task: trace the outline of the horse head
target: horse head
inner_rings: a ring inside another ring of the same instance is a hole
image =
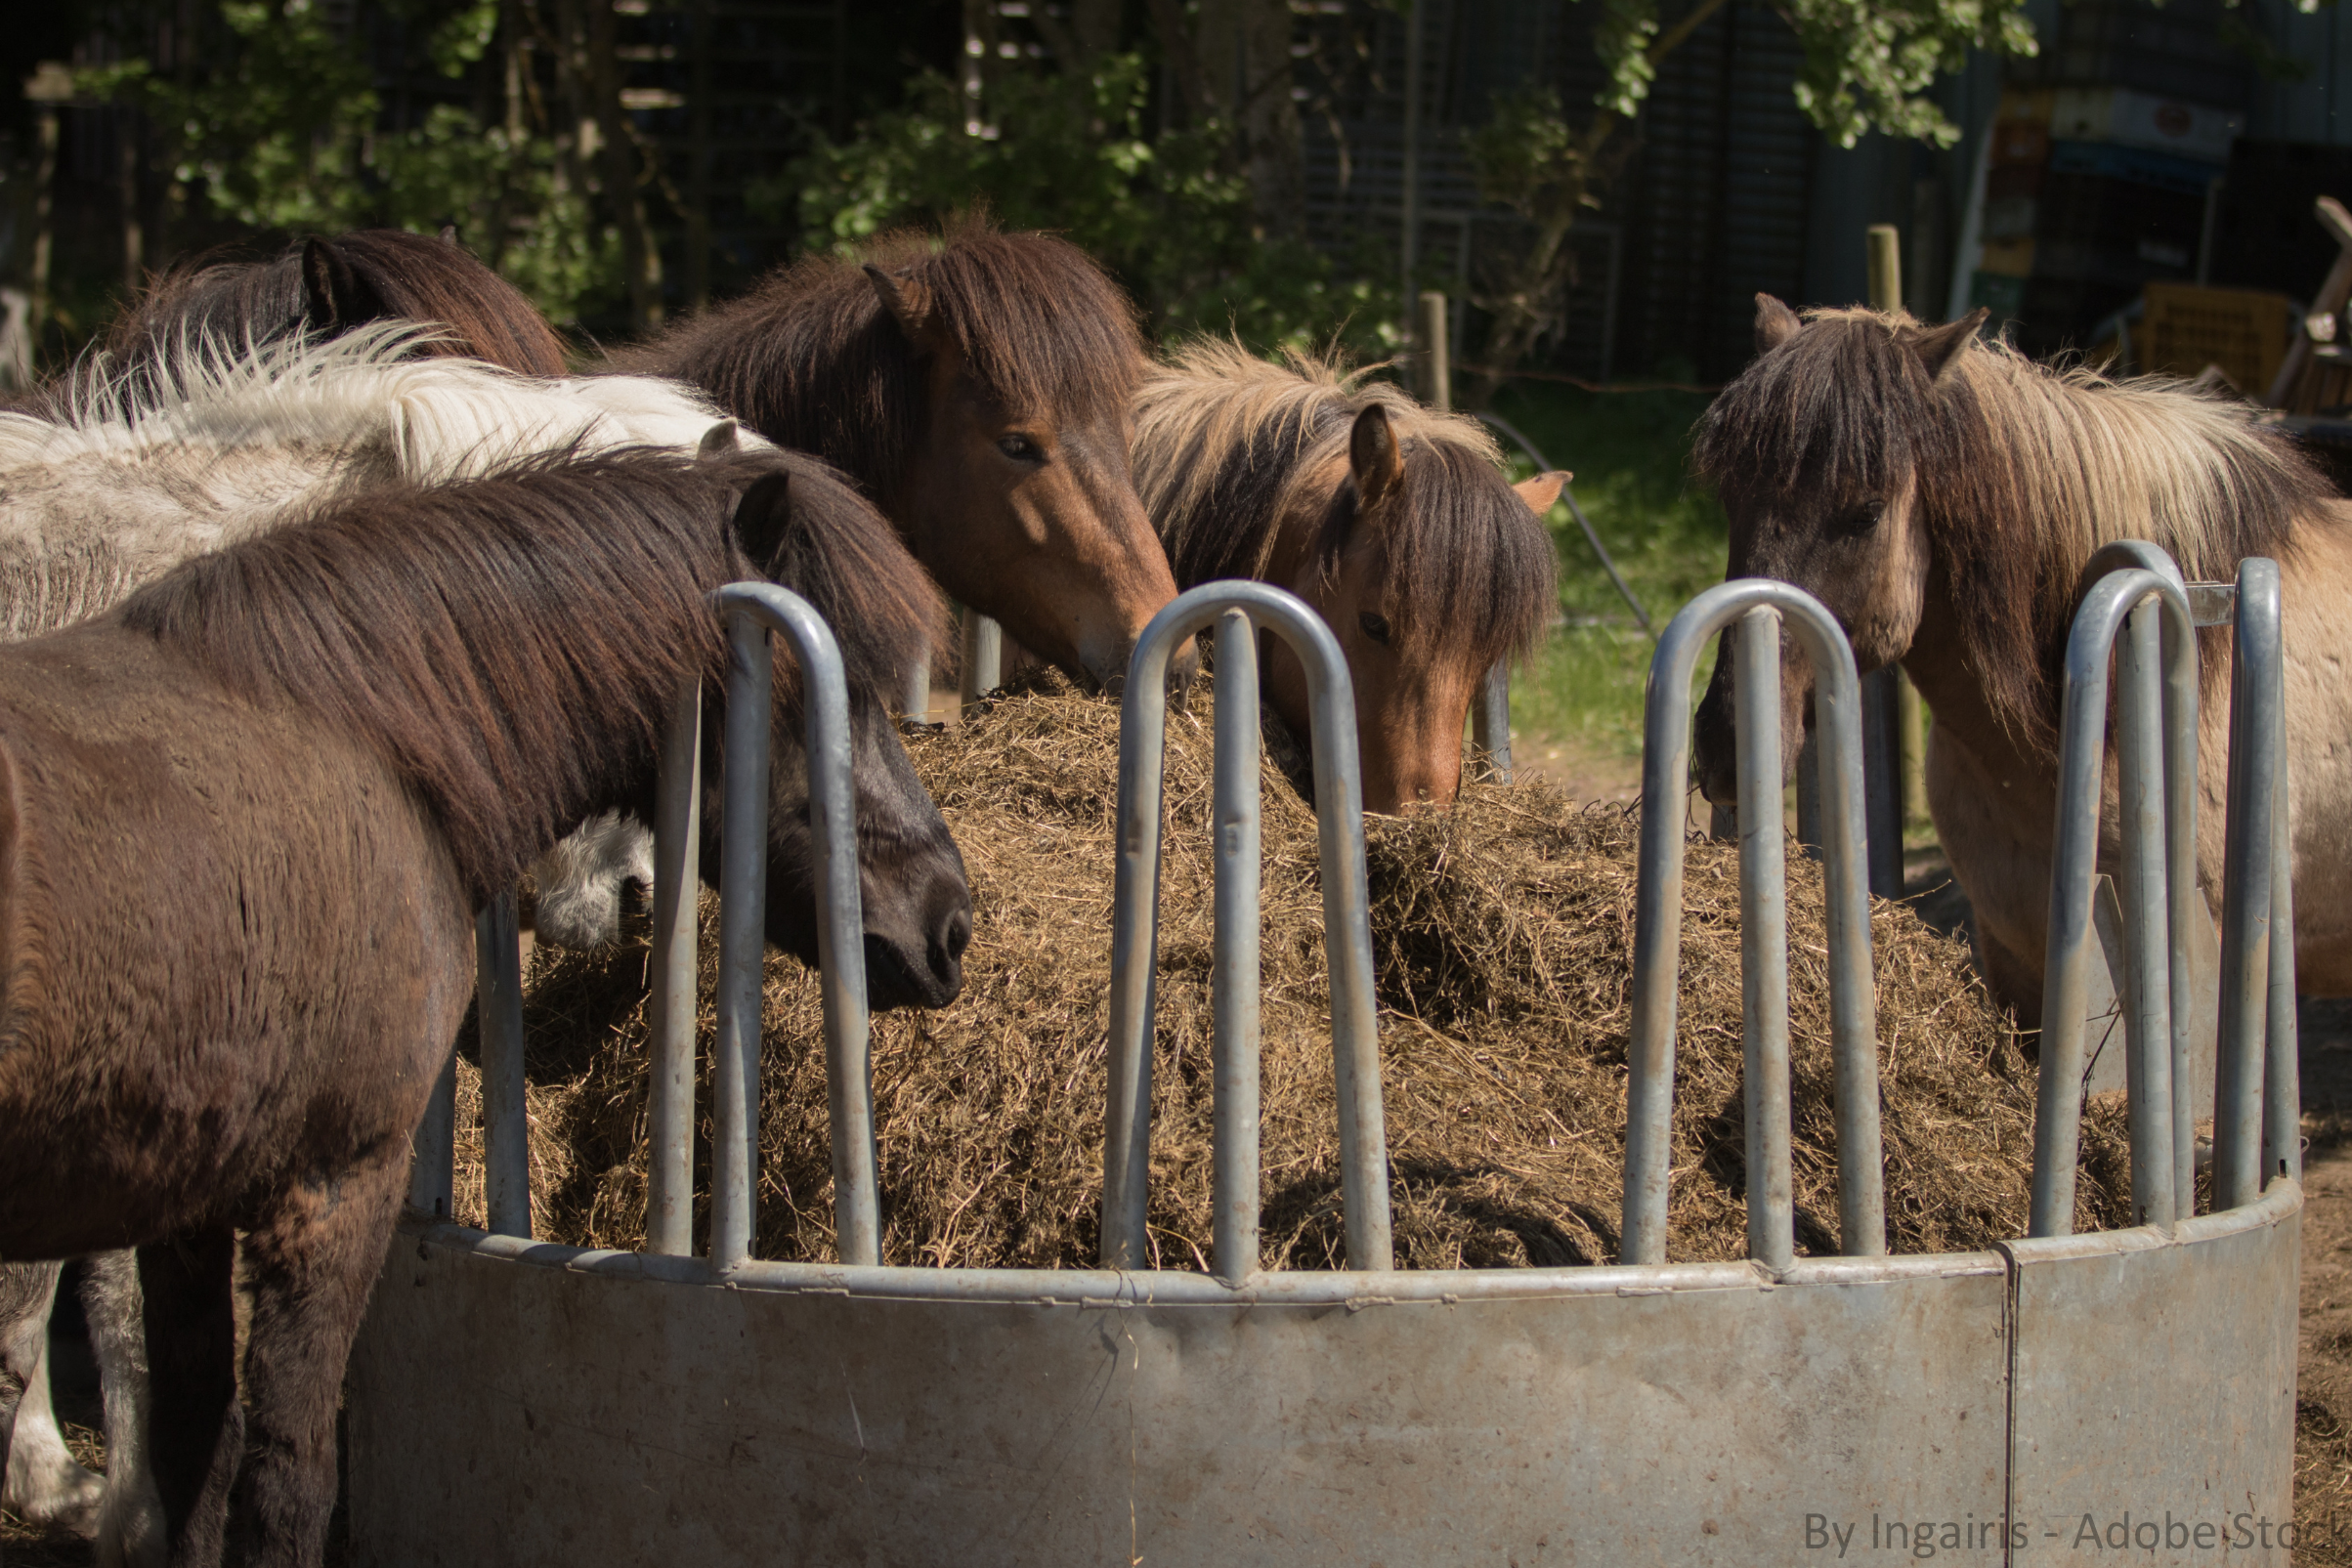
[[[1084,255],[1042,235],[958,235],[939,254],[890,269],[867,263],[863,270],[881,308],[874,330],[895,334],[920,381],[923,438],[913,446],[889,507],[915,552],[951,596],[996,618],[1015,641],[1072,675],[1116,692],[1144,624],[1176,593],[1175,578],[1134,488],[1128,402],[1142,367],[1129,305]],[[1172,667],[1172,683],[1188,683],[1198,658],[1188,647]]]
[[[1313,541],[1307,550],[1278,551],[1269,576],[1310,604],[1332,627],[1348,661],[1356,710],[1365,810],[1389,814],[1452,802],[1459,788],[1464,722],[1491,666],[1529,646],[1555,603],[1552,548],[1540,522],[1568,476],[1549,473],[1512,487],[1477,446],[1436,439],[1403,439],[1387,403],[1371,400],[1353,416],[1343,472],[1334,471],[1321,518],[1283,521],[1281,537]],[[1292,728],[1305,734],[1308,716],[1306,672],[1286,645],[1269,651],[1262,677],[1267,699]]]
[[[1700,428],[1694,458],[1699,474],[1719,489],[1731,523],[1728,578],[1770,577],[1794,584],[1820,600],[1845,629],[1861,674],[1904,658],[1919,633],[1928,594],[1932,555],[1920,495],[1921,475],[1933,469],[1951,417],[1944,403],[1987,311],[1932,327],[1903,316],[1864,311],[1821,312],[1805,320],[1770,295],[1758,295],[1755,360],[1712,404]],[[1736,677],[1728,629],[1695,721],[1694,754],[1699,783],[1710,801],[1728,806],[1737,798],[1732,698]],[[1782,758],[1792,768],[1810,709],[1815,675],[1802,650],[1784,634],[1781,655]]]
[[[812,461],[796,459],[793,468],[769,474],[749,486],[736,511],[736,538],[761,574],[807,597],[837,634],[848,678],[850,733],[866,966],[870,1005],[940,1007],[954,1000],[962,986],[961,961],[971,936],[971,899],[961,855],[935,803],[916,774],[889,708],[899,657],[911,631],[938,620],[934,591],[878,516],[841,481]],[[767,939],[814,967],[819,959],[816,881],[821,862],[813,826],[804,721],[796,673],[780,646],[771,732]],[[718,885],[723,777],[721,707],[706,701],[703,865],[706,881]]]

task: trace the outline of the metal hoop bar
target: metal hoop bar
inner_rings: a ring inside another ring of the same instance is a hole
[[[1653,1264],[1665,1261],[1685,811],[1690,763],[1690,686],[1698,657],[1717,631],[1762,608],[1777,611],[1814,664],[1822,813],[1828,827],[1824,848],[1842,1248],[1848,1255],[1881,1255],[1886,1246],[1880,1159],[1874,995],[1870,952],[1859,679],[1842,629],[1818,601],[1790,584],[1765,579],[1739,579],[1708,588],[1683,609],[1660,636],[1646,693],[1644,784],[1636,920],[1622,1263]],[[1763,810],[1742,811],[1743,878],[1750,832],[1780,842],[1777,787]],[[1766,955],[1785,972],[1785,947]],[[1743,930],[1758,914],[1743,898]]]
[[[412,1136],[412,1164],[408,1207],[417,1213],[446,1221],[453,1216],[454,1099],[454,1050],[445,1059],[427,1102],[425,1113]]]
[[[2295,935],[2292,889],[2293,847],[2290,774],[2284,761],[2284,650],[2271,662],[2270,679],[2275,695],[2272,705],[2281,736],[2281,762],[2274,772],[2270,831],[2271,886],[2271,939],[2269,945],[2263,1171],[2265,1184],[2274,1179],[2300,1180],[2299,1040],[2295,987]]]
[[[1735,695],[1743,1001],[1743,1081],[1748,1253],[1775,1270],[1794,1263],[1788,1012],[1785,846],[1781,811],[1780,616],[1766,607],[1749,613],[1736,623],[1738,680]]]
[[[2119,689],[2117,703],[2118,824],[2122,846],[2117,885],[2125,928],[2126,1076],[2135,1223],[2170,1224],[2175,1214],[2171,974],[2167,866],[2164,839],[2167,798],[2164,779],[2159,612],[2144,601],[2128,613],[2114,654]]]
[[[1484,677],[1472,711],[1472,742],[1478,755],[1486,779],[1506,784],[1512,782],[1513,764],[1510,719],[1510,668],[1507,660],[1499,660]]]
[[[900,698],[903,717],[918,723],[927,723],[930,705],[931,682],[930,648],[927,639],[912,651],[909,665],[904,676]]]
[[[2082,1085],[2082,1029],[2092,930],[2091,892],[2097,858],[2110,653],[2134,607],[2156,595],[2167,626],[2160,653],[2196,657],[2188,602],[2178,576],[2132,566],[2109,572],[2090,585],[2071,630],[2066,659],[2037,1106],[2031,1234],[2038,1237],[2071,1233]],[[2127,870],[2137,884],[2123,891],[2139,908],[2126,917],[2127,949],[2147,950],[2152,929],[2161,938],[2167,961],[2175,941],[2139,916],[2153,907],[2172,919],[2172,900],[2160,894],[2184,875],[2194,888],[2194,863],[2177,860],[2174,845],[2192,845],[2165,813],[2170,759],[2154,756],[2159,729],[2159,654],[2136,632],[2117,745],[2126,762],[2124,821]],[[2131,1042],[2134,1200],[2143,1219],[2168,1223],[2176,1207],[2173,1171],[2171,986],[2153,983],[2150,956],[2127,963],[2126,1017],[2136,1033]],[[2181,686],[2166,680],[2165,739],[2195,738],[2194,714],[2181,724]],[[2166,853],[2160,859],[2146,852],[2160,831]]]
[[[682,679],[663,737],[658,786],[655,830],[654,924],[650,1004],[649,1186],[646,1250],[672,1255],[692,1255],[693,1183],[692,1154],[696,1086],[695,1037],[699,937],[697,892],[700,886],[702,699],[700,677],[691,673]]]
[[[1212,989],[1214,1023],[1214,1261],[1219,1277],[1238,1286],[1259,1268],[1261,1110],[1261,839],[1259,680],[1256,631],[1246,611],[1235,609],[1221,612],[1216,623],[1216,666],[1220,692],[1235,696],[1215,705],[1214,789],[1215,924]]]
[[[2276,562],[2254,557],[2240,565],[2234,625],[2214,1123],[2214,1208],[2223,1211],[2257,1200],[2264,1183],[2265,1043],[2268,1034],[2274,875],[2285,873],[2286,864],[2273,865],[2273,810],[2284,769],[2279,574]]]
[[[484,1139],[486,1217],[488,1231],[529,1239],[532,1221],[518,921],[515,894],[509,889],[479,911],[476,921],[477,1007]]]
[[[2136,568],[2153,572],[2180,589],[2189,614],[2177,618],[2144,607],[2141,613],[2161,621],[2163,829],[2162,852],[2166,874],[2164,963],[2170,1081],[2167,1087],[2173,1216],[2188,1217],[2195,1208],[2195,1097],[2190,1087],[2197,1002],[2191,966],[2178,958],[2189,950],[2194,924],[2209,919],[2197,879],[2196,838],[2202,674],[2195,636],[2199,605],[2170,554],[2146,540],[2115,541],[2096,550],[2078,581],[2078,593],[2109,572]],[[2135,643],[2134,661],[2145,657]],[[2127,1056],[2127,1071],[2139,1053]]]
[[[986,693],[996,690],[1002,683],[1002,628],[997,621],[965,606],[961,616],[960,712],[968,715]]]
[[[812,826],[819,862],[816,883],[821,985],[824,1005],[838,1251],[843,1264],[878,1262],[878,1206],[874,1151],[867,996],[846,685],[837,643],[814,610],[797,595],[768,582],[744,582],[722,587],[711,598],[729,627],[732,657],[728,675],[722,857],[721,970],[719,983],[711,1256],[716,1267],[732,1267],[749,1256],[757,1187],[757,1123],[772,677],[769,632],[784,633],[802,672]]]
[[[1301,658],[1308,684],[1348,1264],[1350,1270],[1388,1270],[1392,1261],[1360,792],[1352,686],[1344,657],[1327,625],[1304,604],[1280,589],[1257,582],[1221,581],[1196,586],[1162,609],[1145,628],[1131,658],[1123,703],[1111,995],[1110,1089],[1106,1125],[1101,1258],[1105,1268],[1141,1268],[1147,1256],[1146,1216],[1159,858],[1168,662],[1182,643],[1231,610],[1245,611],[1255,625],[1279,635]],[[1256,696],[1227,686],[1219,697],[1255,720]]]

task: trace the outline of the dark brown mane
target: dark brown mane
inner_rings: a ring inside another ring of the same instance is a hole
[[[464,881],[478,900],[511,884],[530,859],[646,771],[679,674],[693,667],[713,684],[723,677],[727,648],[706,595],[726,581],[762,575],[791,583],[836,629],[854,697],[877,701],[892,688],[907,649],[936,631],[935,592],[873,509],[821,464],[795,453],[758,452],[699,461],[663,452],[640,451],[574,460],[545,457],[482,482],[378,490],[256,539],[189,563],[124,602],[125,624],[178,647],[232,688],[263,701],[275,697],[381,746],[441,819]],[[742,490],[779,469],[791,473],[791,521],[772,560],[749,561],[730,527]]]
[[[567,373],[567,352],[561,338],[522,291],[454,242],[394,230],[363,230],[326,240],[347,267],[368,318],[395,318],[441,324],[447,334],[419,346],[419,352],[479,358],[531,376],[557,377]],[[136,363],[178,349],[183,339],[214,336],[236,349],[307,327],[341,331],[357,322],[311,322],[302,271],[304,247],[297,245],[272,261],[242,262],[197,259],[160,276],[115,323],[106,345],[111,357]]]
[[[1357,500],[1347,464],[1348,435],[1361,408],[1379,403],[1400,438],[1406,479],[1388,532],[1384,600],[1390,619],[1447,657],[1483,665],[1530,654],[1557,607],[1556,556],[1542,525],[1504,479],[1489,437],[1474,423],[1424,408],[1388,383],[1364,380],[1302,356],[1283,366],[1261,361],[1226,343],[1186,344],[1167,368],[1154,372],[1137,407],[1136,481],[1181,585],[1262,574],[1285,517],[1311,517],[1313,560],[1327,578],[1336,574],[1355,521]]]
[[[2297,529],[2319,525],[2331,489],[2288,443],[2251,423],[2252,409],[2155,376],[2116,383],[2088,368],[2040,366],[2001,341],[1969,345],[1938,379],[1910,345],[1920,328],[1908,318],[1857,310],[1809,312],[1806,326],[1753,362],[1715,402],[1700,424],[1693,459],[1698,474],[1717,487],[1735,518],[1804,505],[1821,514],[1896,490],[1916,476],[1918,505],[1941,579],[1947,583],[1968,661],[2002,724],[2023,742],[2043,750],[2054,744],[2059,672],[2080,572],[2102,543],[2139,537],[2167,548],[2190,580],[2230,580],[2243,558],[2291,552]],[[2219,668],[2224,639],[2205,639],[2207,683]]]
[[[936,238],[910,231],[874,241],[854,262],[813,255],[767,278],[748,295],[681,323],[651,342],[615,356],[613,369],[687,379],[778,445],[822,454],[861,483],[889,511],[896,510],[891,488],[910,472],[908,454],[925,426],[923,374],[897,323],[886,314],[860,263],[911,274],[933,301],[938,328],[947,334],[986,395],[1017,412],[1057,412],[1064,420],[1121,419],[1144,364],[1132,303],[1084,252],[1053,235],[999,233],[969,222]]]

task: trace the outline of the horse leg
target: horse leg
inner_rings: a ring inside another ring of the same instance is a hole
[[[243,1418],[237,1398],[233,1280],[235,1252],[235,1233],[226,1227],[138,1249],[137,1266],[151,1385],[148,1461],[166,1524],[170,1562],[177,1568],[213,1568],[221,1561],[230,1493],[243,1445]]]
[[[80,1295],[102,1379],[107,1428],[107,1473],[105,1499],[98,1520],[97,1559],[102,1568],[164,1568],[167,1545],[163,1506],[149,1459],[150,1377],[137,1260],[129,1250],[94,1254],[88,1259]]]
[[[403,1136],[367,1165],[287,1190],[244,1240],[253,1302],[246,1353],[246,1388],[252,1412],[252,1439],[236,1511],[248,1568],[315,1568],[321,1560],[337,1487],[335,1422],[343,1376],[370,1291],[382,1266],[406,1181],[408,1141]]]
[[[48,1329],[61,1264],[45,1263],[0,1265],[0,1473],[6,1474],[0,1504],[29,1522],[59,1526],[87,1537],[97,1525],[105,1482],[74,1461],[65,1446],[53,1412],[49,1383]]]

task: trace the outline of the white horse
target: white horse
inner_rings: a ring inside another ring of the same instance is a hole
[[[472,478],[529,456],[647,445],[702,450],[758,441],[687,387],[643,376],[535,381],[476,360],[411,357],[430,329],[387,321],[328,341],[285,340],[235,350],[199,342],[133,376],[113,375],[103,361],[85,367],[29,410],[0,412],[0,637],[23,638],[98,613],[184,560],[273,528],[318,505],[376,487]],[[68,1454],[49,1401],[46,1330],[59,1275],[57,1264],[0,1264],[0,1435],[9,1433],[6,1404],[17,1404],[0,1503],[25,1518],[96,1532],[100,1563],[145,1568],[164,1562],[164,1515],[146,1463],[147,1368],[139,1285],[129,1252],[88,1259],[83,1298],[103,1382],[111,1483],[84,1469]],[[652,882],[650,836],[641,825],[611,813],[589,821],[535,867],[539,937],[562,946],[591,946],[614,937],[625,882]]]

